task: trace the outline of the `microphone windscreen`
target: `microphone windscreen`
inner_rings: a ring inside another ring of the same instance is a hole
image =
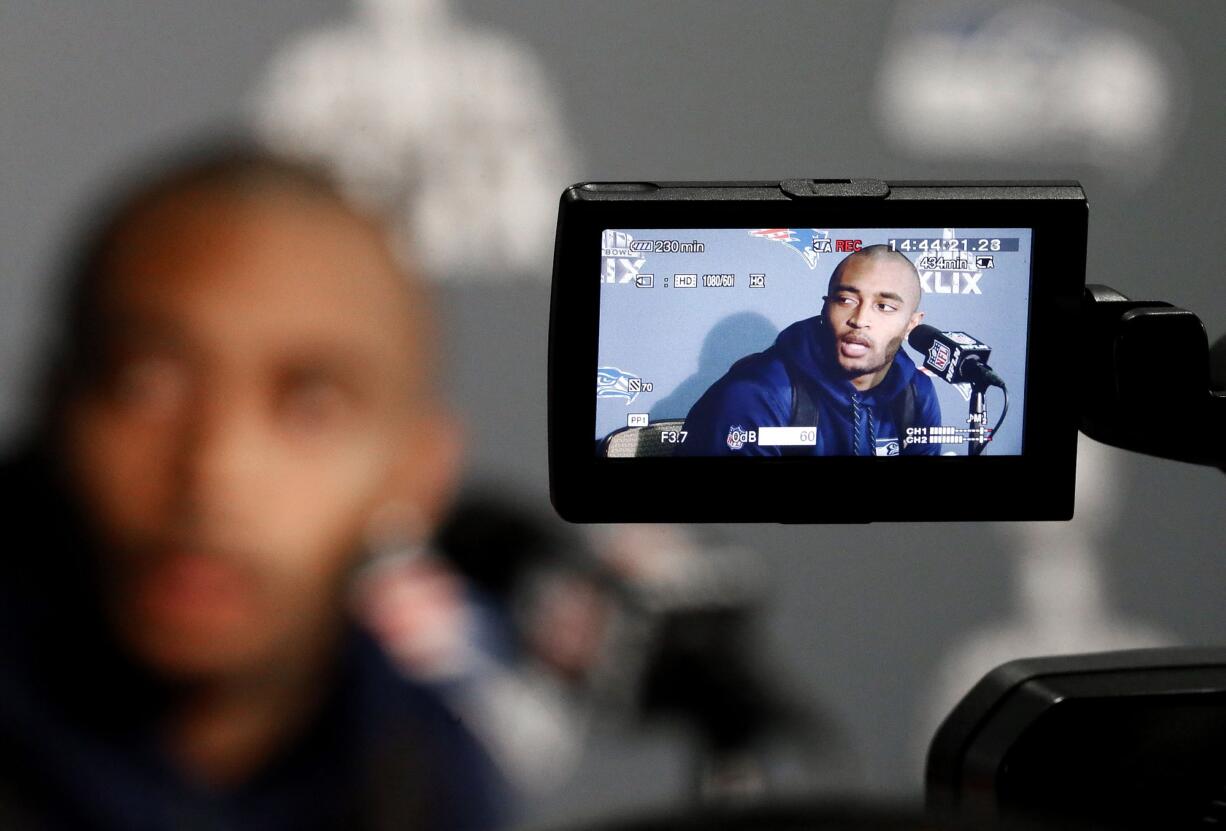
[[[932,345],[935,340],[941,335],[941,331],[934,326],[927,324],[919,324],[911,332],[908,338],[908,342],[910,346],[919,352],[926,353]]]

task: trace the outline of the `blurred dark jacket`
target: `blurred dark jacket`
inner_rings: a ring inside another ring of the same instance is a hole
[[[347,632],[331,692],[311,726],[249,782],[226,792],[209,791],[182,778],[161,750],[155,734],[166,691],[125,658],[109,636],[98,606],[93,558],[80,525],[37,454],[24,453],[0,465],[0,499],[6,524],[0,557],[0,828],[135,831],[142,829],[213,829],[231,831],[290,829],[428,829],[432,831],[473,831],[499,827],[505,804],[502,787],[489,762],[465,730],[434,697],[396,673],[376,644],[355,626]]]

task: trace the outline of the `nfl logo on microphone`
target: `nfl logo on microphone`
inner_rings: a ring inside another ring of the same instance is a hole
[[[928,364],[935,372],[944,372],[948,366],[951,358],[951,352],[948,346],[938,341],[934,341],[928,351]]]

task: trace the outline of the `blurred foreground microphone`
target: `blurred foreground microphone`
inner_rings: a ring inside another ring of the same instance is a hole
[[[965,333],[956,331],[942,331],[931,325],[921,324],[914,328],[908,338],[909,345],[924,356],[924,367],[951,384],[968,383],[977,388],[985,388],[989,386],[1005,387],[1004,381],[986,364],[991,352],[990,347]]]

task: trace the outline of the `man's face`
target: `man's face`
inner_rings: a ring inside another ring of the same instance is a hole
[[[883,379],[904,339],[922,321],[923,313],[916,311],[920,290],[913,272],[908,265],[892,257],[873,259],[852,255],[831,283],[824,310],[827,326],[833,339],[837,361],[852,379],[873,375],[871,387]]]
[[[239,673],[324,648],[338,621],[343,585],[371,516],[394,498],[411,504],[446,478],[438,443],[448,440],[425,389],[413,300],[372,228],[323,199],[285,190],[245,196],[200,187],[140,210],[120,231],[107,262],[103,304],[105,333],[100,377],[68,407],[64,446],[67,471],[102,546],[106,598],[122,642],[159,674],[181,678]]]

